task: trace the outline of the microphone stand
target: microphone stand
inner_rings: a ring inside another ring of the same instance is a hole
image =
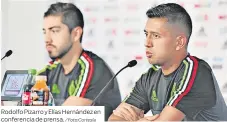
[[[116,73],[116,75],[113,75],[115,76],[111,78],[106,85],[95,98],[92,103],[91,106],[94,106],[96,101],[97,101],[97,99],[101,96],[102,92],[103,94],[104,92],[114,78],[123,70],[128,67],[130,67],[128,65],[124,67],[122,69]]]

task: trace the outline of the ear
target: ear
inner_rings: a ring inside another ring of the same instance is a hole
[[[71,33],[71,37],[73,41],[74,42],[78,42],[76,41],[80,42],[80,39],[82,35],[83,31],[84,30],[80,27],[78,26],[74,28]]]
[[[176,40],[176,50],[181,50],[179,49],[183,48],[187,46],[187,40],[185,36],[178,36]]]

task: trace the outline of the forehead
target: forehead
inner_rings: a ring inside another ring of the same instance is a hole
[[[55,26],[60,26],[62,23],[63,25],[62,21],[61,16],[46,16],[48,17],[44,17],[43,26],[43,28],[47,29],[48,28]]]
[[[148,18],[147,22],[146,23],[145,30],[149,32],[149,31],[156,32],[160,32],[168,30],[167,29],[167,24],[168,26],[167,19],[165,18]]]

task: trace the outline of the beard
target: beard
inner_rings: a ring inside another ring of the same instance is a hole
[[[50,51],[49,53],[49,57],[53,60],[60,59],[66,55],[72,47],[73,44],[71,42],[70,44],[66,46],[61,49],[59,49],[59,50],[57,54],[58,55],[52,55]]]

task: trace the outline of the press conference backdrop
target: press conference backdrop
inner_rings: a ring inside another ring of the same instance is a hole
[[[118,79],[121,92],[123,98],[129,93],[137,80],[138,80],[142,73],[146,72],[150,66],[145,56],[145,50],[144,46],[145,38],[144,31],[145,23],[147,18],[145,14],[149,8],[158,4],[167,2],[163,0],[67,0],[64,2],[71,2],[76,4],[80,8],[84,15],[85,23],[83,41],[83,47],[88,50],[90,50],[97,54],[105,60],[115,73],[122,67],[126,65],[128,61],[135,59],[138,61],[138,65],[132,68],[127,69],[117,76]],[[22,69],[35,68],[39,69],[43,67],[49,59],[44,44],[44,39],[42,33],[42,17],[48,6],[52,3],[64,0],[35,0],[31,1],[25,0],[10,0],[8,1],[2,1],[3,18],[2,31],[3,29],[1,54],[3,55],[8,49],[12,49],[14,52],[11,57],[6,58],[2,63],[2,76],[7,69]],[[203,59],[209,63],[213,70],[226,101],[227,101],[227,8],[227,0],[168,0],[168,2],[175,2],[183,6],[189,13],[193,21],[193,32],[189,44],[189,52],[194,55]]]

